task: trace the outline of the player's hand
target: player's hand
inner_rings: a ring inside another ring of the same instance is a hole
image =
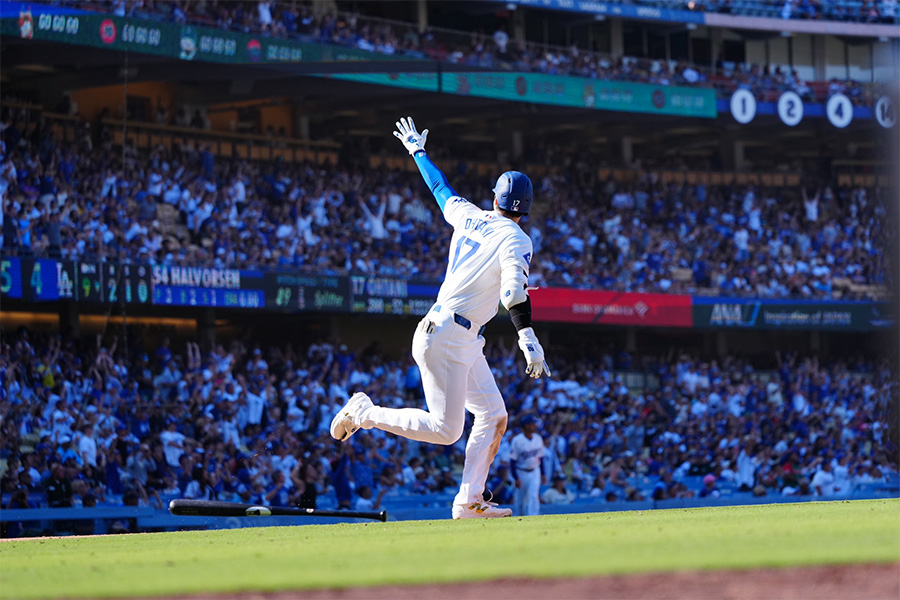
[[[551,376],[550,370],[545,360],[544,352],[532,328],[528,327],[518,331],[518,344],[524,355],[527,363],[526,374],[533,378],[537,379],[546,374],[547,378]]]
[[[401,117],[399,121],[395,123],[397,131],[392,132],[403,144],[412,157],[419,151],[424,151],[428,131],[426,128],[421,134],[417,131],[412,117]]]

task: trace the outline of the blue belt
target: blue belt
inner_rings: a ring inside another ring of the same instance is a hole
[[[472,322],[468,319],[461,315],[454,313],[453,316],[455,322],[466,329],[471,330],[473,326]],[[436,304],[430,309],[435,312],[440,312],[443,306]],[[478,330],[478,335],[482,335],[485,329],[483,324]]]

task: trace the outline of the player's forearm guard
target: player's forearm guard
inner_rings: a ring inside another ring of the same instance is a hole
[[[532,326],[532,310],[530,297],[527,297],[525,301],[513,306],[508,309],[512,321],[517,331],[527,328]]]

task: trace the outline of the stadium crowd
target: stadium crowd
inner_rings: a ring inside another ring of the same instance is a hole
[[[759,99],[772,100],[772,93],[792,90],[808,101],[823,101],[835,93],[846,93],[853,103],[867,106],[880,95],[878,86],[864,85],[857,81],[832,79],[825,85],[810,85],[794,69],[719,61],[715,70],[685,61],[652,59],[629,56],[617,56],[591,51],[584,40],[565,47],[511,39],[504,23],[490,34],[481,30],[468,32],[430,28],[420,33],[414,24],[370,18],[362,14],[316,10],[307,2],[245,1],[198,1],[114,0],[100,3],[75,0],[65,4],[88,10],[100,10],[118,15],[196,24],[223,29],[276,37],[353,47],[378,53],[446,61],[479,69],[507,70],[577,76],[610,81],[629,81],[668,85],[715,87],[725,95],[739,88],[750,89]],[[789,0],[779,4],[791,13],[789,6],[797,5],[793,12],[806,17],[823,2]],[[720,10],[730,4],[708,3],[710,11]]]
[[[420,444],[372,430],[343,445],[331,439],[328,426],[334,413],[354,390],[364,390],[387,406],[424,406],[420,375],[412,359],[393,360],[372,346],[353,350],[336,341],[265,347],[237,342],[204,353],[191,341],[181,353],[166,339],[156,345],[133,333],[130,351],[101,345],[101,338],[74,340],[35,334],[23,329],[5,333],[0,353],[0,457],[6,466],[0,485],[6,508],[27,506],[44,497],[47,506],[157,505],[173,497],[233,499],[268,505],[370,507],[383,499],[454,491],[464,455],[464,440],[447,447]],[[613,348],[553,348],[555,378],[531,383],[515,348],[493,342],[486,351],[510,412],[510,427],[501,444],[491,485],[501,502],[507,502],[510,439],[524,414],[540,416],[546,452],[542,469],[562,500],[577,495],[607,502],[690,497],[724,494],[836,496],[849,493],[856,486],[886,481],[898,473],[887,425],[896,417],[896,379],[885,362],[861,358],[822,364],[815,358],[776,354],[761,372],[748,361],[731,356],[707,362],[684,354],[634,356]],[[657,384],[630,390],[621,379],[629,372],[646,372]]]
[[[0,121],[0,194],[3,198],[2,245],[4,252],[68,259],[295,269],[326,274],[361,273],[441,280],[445,266],[442,257],[451,234],[418,174],[361,167],[346,160],[341,166],[216,159],[208,146],[155,147],[147,156],[130,147],[123,153],[114,147],[108,126],[73,143],[59,141],[46,121],[27,121],[17,109],[4,109]],[[849,298],[870,296],[872,287],[885,284],[885,193],[882,189],[836,188],[828,180],[800,190],[730,186],[665,184],[650,170],[633,183],[602,181],[583,158],[568,162],[561,174],[535,177],[536,208],[525,227],[536,245],[531,284],[631,291],[692,293],[701,290],[730,295],[769,297]],[[450,178],[457,191],[477,204],[490,207],[492,182],[460,167]]]

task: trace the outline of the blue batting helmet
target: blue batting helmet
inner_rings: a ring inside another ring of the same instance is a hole
[[[528,215],[533,198],[533,188],[531,180],[524,174],[518,171],[507,171],[499,177],[493,189],[499,208],[524,215]]]

